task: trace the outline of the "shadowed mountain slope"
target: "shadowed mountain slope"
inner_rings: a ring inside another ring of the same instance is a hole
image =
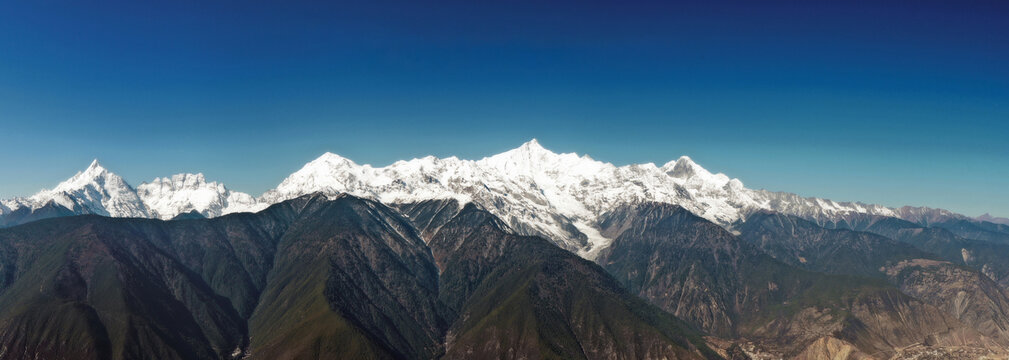
[[[497,218],[476,207],[460,208],[457,203],[431,203],[412,214],[430,213],[434,216],[410,218],[380,203],[349,196],[308,195],[274,205],[258,213],[239,213],[216,218],[167,221],[86,216],[61,217],[0,230],[0,347],[0,359],[46,358],[61,359],[233,359],[358,358],[391,359],[472,358],[476,354],[506,358],[717,358],[694,330],[674,317],[628,294],[603,270],[541,238],[513,236]],[[425,222],[419,231],[412,221]]]
[[[771,213],[758,213],[738,227],[741,238],[759,247],[779,260],[817,271],[841,274],[883,277],[906,294],[939,308],[1000,344],[1009,344],[1009,297],[994,281],[974,269],[944,261],[938,256],[915,249],[912,243],[945,250],[946,246],[935,246],[960,240],[942,228],[922,228],[909,222],[893,218],[880,218],[859,222],[858,226],[901,237],[903,243],[873,233],[839,229],[825,229],[813,223],[793,216]],[[983,243],[994,246],[998,244]]]
[[[856,230],[869,232],[889,237],[893,239],[907,243],[919,249],[938,255],[944,260],[957,264],[969,266],[978,270],[997,282],[1005,289],[1009,289],[1009,244],[998,243],[987,241],[967,239],[941,227],[925,227],[921,225],[900,219],[885,217],[872,217],[861,223]]]
[[[598,261],[629,289],[688,322],[716,335],[753,340],[770,349],[772,353],[795,356],[806,351],[817,352],[816,346],[840,343],[849,345],[865,354],[895,354],[901,347],[927,341],[948,346],[973,345],[986,346],[990,341],[943,311],[914,299],[879,280],[841,275],[828,275],[799,270],[774,259],[719,227],[674,205],[652,203],[622,208],[604,216],[601,225],[604,234],[615,237],[613,245],[602,253]]]
[[[329,201],[323,196],[306,196],[273,206],[258,214],[238,214],[207,220],[164,221],[83,216],[52,219],[0,231],[0,257],[3,282],[0,291],[0,339],[9,350],[0,357],[15,359],[38,355],[77,358],[177,358],[182,359],[243,357],[264,358],[339,357],[344,356],[430,358],[439,354],[443,321],[437,298],[437,270],[425,245],[400,215],[380,204],[350,197]]]
[[[841,229],[826,229],[806,220],[793,216],[767,212],[760,212],[750,216],[747,221],[736,228],[740,233],[739,238],[755,246],[780,261],[808,270],[828,273],[878,277],[886,276],[880,271],[881,267],[894,264],[902,260],[921,258],[938,259],[937,256],[917,249],[907,244],[877,234]]]
[[[450,328],[446,358],[519,358],[612,359],[655,358],[680,359],[718,357],[688,325],[626,292],[600,267],[554,245],[542,238],[513,235],[506,231],[506,225],[489,213],[473,205],[467,205],[432,238],[430,245],[442,272],[442,300],[459,319]]]

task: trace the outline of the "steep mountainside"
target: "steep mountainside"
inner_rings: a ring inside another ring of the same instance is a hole
[[[149,220],[128,220],[91,216],[46,220],[0,232],[1,266],[4,280],[0,287],[0,345],[5,350],[0,357],[6,359],[46,358],[87,359],[159,358],[166,359],[223,358],[244,347],[248,336],[248,327],[229,301],[215,292],[205,280],[181,263],[177,257],[163,251],[143,234],[132,229],[131,222],[149,222]]]
[[[885,268],[886,273],[892,282],[900,288],[904,293],[940,308],[1003,346],[1009,346],[1009,298],[1007,292],[986,276],[972,269],[954,265],[947,262],[922,259],[910,259]]]
[[[446,358],[519,358],[610,359],[660,358],[681,359],[718,357],[704,343],[700,336],[684,323],[626,292],[600,267],[559,248],[541,238],[513,235],[504,230],[505,225],[491,214],[470,204],[440,229],[430,242],[434,256],[442,271],[442,299],[458,319],[449,330]]]
[[[282,203],[256,214],[239,214],[217,218],[166,222],[140,219],[116,219],[92,216],[51,219],[0,231],[0,268],[4,279],[0,292],[0,341],[6,350],[0,358],[18,359],[36,356],[74,358],[160,358],[199,359],[244,357],[277,359],[316,356],[326,358],[351,356],[429,358],[440,352],[442,321],[437,295],[437,270],[425,245],[400,215],[382,205],[355,198],[328,200],[322,196],[310,196]]]
[[[883,277],[909,295],[945,311],[954,317],[1000,344],[1009,344],[1009,338],[1005,330],[1009,324],[1009,301],[1003,289],[985,275],[977,270],[938,260],[942,257],[916,250],[911,243],[894,241],[876,234],[842,229],[826,229],[793,216],[765,213],[752,217],[739,228],[741,232],[740,238],[763,249],[777,259],[809,269],[837,274]],[[868,226],[878,228],[893,227],[895,222],[911,223],[893,218],[882,218]],[[923,228],[930,232],[946,230],[934,228]]]
[[[849,224],[856,230],[874,233],[907,243],[919,249],[939,256],[944,260],[957,264],[973,267],[997,282],[1005,289],[1009,289],[1009,256],[1009,244],[996,243],[992,242],[966,239],[957,235],[946,229],[939,227],[927,227],[907,221],[895,218],[886,217],[864,216],[859,221]]]
[[[714,224],[706,221],[677,206],[653,203],[620,209],[604,216],[603,233],[615,237],[612,247],[602,252],[598,261],[629,289],[688,322],[720,336],[750,339],[778,354],[794,356],[804,352],[816,352],[828,344],[846,344],[865,354],[895,354],[900,348],[918,342],[956,346],[969,344],[984,347],[997,345],[939,309],[911,298],[885,283],[864,278],[813,273],[795,269],[773,259]]]
[[[446,224],[453,219],[463,208],[464,205],[453,199],[427,200],[415,203],[393,204],[400,212],[404,214],[415,227],[425,242],[429,242],[434,235]]]
[[[826,229],[806,220],[793,216],[767,212],[760,212],[750,216],[745,223],[738,226],[739,238],[754,245],[774,258],[791,265],[809,270],[828,273],[878,277],[886,276],[879,269],[884,266],[891,265],[903,260],[922,258],[937,259],[935,255],[926,253],[909,245],[877,234],[841,229]]]
[[[422,359],[434,357],[442,352],[442,330],[446,325],[444,308],[438,301],[438,272],[428,249],[412,227],[397,213],[381,204],[347,196],[328,202],[322,195],[306,200],[319,203],[308,215],[304,215],[280,238],[274,258],[274,266],[267,277],[265,288],[249,321],[252,335],[251,357],[258,359],[385,357]]]
[[[258,213],[240,213],[215,218],[168,221],[81,216],[44,220],[0,231],[0,358],[111,359],[151,358],[178,359],[410,358],[471,358],[473,353],[492,353],[503,358],[718,358],[692,329],[679,320],[623,291],[604,270],[542,239],[511,235],[501,221],[473,205],[460,209],[456,203],[434,202],[412,208],[443,215],[425,220],[432,244],[455,246],[429,248],[409,218],[381,203],[345,195],[330,199],[322,195],[309,195],[283,202]]]

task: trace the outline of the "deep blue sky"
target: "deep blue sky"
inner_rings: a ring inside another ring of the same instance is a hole
[[[218,1],[33,1],[0,2],[0,197],[27,195],[72,175],[96,157],[133,184],[178,172],[202,172],[234,189],[259,194],[325,151],[337,152],[360,163],[384,165],[399,159],[429,155],[478,158],[513,148],[533,137],[554,151],[585,153],[618,164],[667,161],[688,154],[706,168],[740,178],[748,186],[845,200],[944,207],[969,214],[1009,215],[1009,1],[799,1],[786,3],[693,1],[689,3],[516,1],[391,2],[379,1],[294,2]]]

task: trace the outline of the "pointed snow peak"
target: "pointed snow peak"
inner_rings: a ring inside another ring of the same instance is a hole
[[[53,202],[68,209],[82,213],[90,213],[108,216],[125,217],[147,217],[149,214],[133,188],[121,177],[103,167],[96,158],[85,170],[77,172],[74,176],[60,183],[50,190],[42,190],[29,198],[32,208],[38,208],[48,203]]]
[[[556,156],[557,154],[545,148],[534,138],[515,149],[506,152],[498,155],[503,155],[508,154],[508,157],[513,158],[535,159],[542,158],[549,156]]]
[[[545,150],[542,146],[538,141],[537,139],[533,138],[520,146],[523,147],[521,148],[540,150]]]
[[[553,152],[543,147],[537,139],[533,138],[523,144],[513,151],[517,150],[532,153],[548,153],[553,154]]]
[[[352,160],[331,152],[327,152],[322,155],[316,159],[308,163],[309,165],[316,164],[343,165],[349,165],[356,166],[357,164],[352,161]]]
[[[375,185],[377,180],[374,175],[374,168],[368,165],[361,166],[346,158],[330,152],[326,152],[316,159],[306,164],[302,168],[288,176],[275,188],[264,193],[260,199],[267,203],[275,203],[315,192],[321,192],[333,195],[348,191],[348,186],[353,187],[364,186],[363,184]]]
[[[103,169],[98,159],[96,157],[90,164],[87,169],[87,170],[98,169]]]
[[[613,165],[595,160],[588,156],[580,156],[575,153],[556,153],[541,146],[537,140],[533,139],[514,149],[477,161],[477,166],[485,166],[503,174],[530,176],[536,177],[541,175],[552,177],[560,176],[565,177],[594,177],[603,172],[616,170]]]
[[[663,166],[663,170],[670,176],[683,179],[690,178],[699,175],[710,175],[710,173],[692,160],[689,156],[682,156],[675,161],[670,162]]]
[[[86,169],[79,173],[80,174],[88,175],[89,178],[93,178],[99,176],[104,173],[109,171],[102,166],[97,158],[95,158]]]
[[[699,167],[699,165],[695,162],[688,156],[681,156],[681,157],[677,159],[675,163],[677,165],[675,166],[688,167]]]
[[[521,163],[538,162],[550,158],[558,156],[559,155],[543,147],[535,138],[516,148],[490,157],[485,159],[499,164],[503,162],[510,163]]]
[[[97,159],[94,159],[86,169],[78,172],[73,176],[57,185],[52,191],[72,191],[81,189],[89,185],[95,184],[99,187],[105,186],[105,184],[110,183],[115,186],[125,185],[125,181],[122,178],[103,167]]]

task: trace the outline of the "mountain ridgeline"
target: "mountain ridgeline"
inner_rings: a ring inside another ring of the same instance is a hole
[[[517,148],[477,160],[428,157],[395,162],[383,167],[358,164],[334,153],[326,153],[286,177],[280,184],[256,197],[230,189],[223,184],[207,180],[202,173],[171,175],[133,186],[95,160],[87,168],[53,187],[30,196],[0,200],[0,228],[45,218],[81,214],[93,214],[115,217],[155,218],[165,220],[194,215],[210,218],[236,212],[255,212],[280,202],[317,192],[330,196],[350,194],[391,204],[416,203],[431,199],[454,199],[461,202],[474,202],[499,218],[518,234],[543,237],[566,249],[593,260],[612,239],[596,233],[601,216],[622,206],[651,202],[676,204],[705,219],[727,228],[743,223],[753,213],[772,212],[800,217],[827,228],[851,228],[867,217],[885,217],[902,219],[925,227],[944,228],[963,238],[1009,244],[1009,227],[993,216],[972,218],[943,209],[916,207],[893,208],[877,205],[803,197],[795,194],[746,188],[739,179],[708,171],[689,157],[683,156],[659,166],[651,163],[619,166],[595,160],[586,155],[551,152],[534,139]]]
[[[518,148],[479,160],[425,157],[374,168],[328,153],[309,163],[259,198],[233,191],[198,174],[180,174],[134,187],[96,162],[58,186],[26,198],[0,200],[0,359],[641,359],[964,359],[1009,357],[1009,228],[998,216],[971,218],[940,209],[848,203],[745,188],[740,180],[709,172],[685,156],[661,166],[640,164],[619,167],[574,154],[555,154],[534,140]]]
[[[602,232],[615,238],[611,247],[603,251],[598,261],[629,289],[664,309],[715,336],[753,341],[776,356],[808,358],[804,354],[820,352],[816,347],[829,343],[856,355],[889,358],[897,355],[900,349],[926,341],[953,347],[975,345],[998,348],[998,344],[939,308],[907,295],[881,280],[863,276],[862,270],[854,269],[852,275],[836,275],[808,271],[788,265],[794,261],[780,261],[725,230],[675,205],[648,203],[619,209],[604,216],[601,224]],[[830,359],[845,351],[830,352]]]
[[[317,194],[279,203],[259,213],[242,213],[215,218],[168,221],[112,218],[91,215],[56,218],[0,230],[0,358],[105,359],[268,359],[335,358],[418,359],[492,357],[511,358],[719,358],[692,326],[625,291],[602,268],[542,239],[511,234],[500,220],[478,207],[451,205],[450,215],[439,218],[437,229],[429,229],[430,247],[421,236],[424,232],[401,212],[379,203],[350,196],[332,199]]]
[[[804,220],[772,214],[751,218],[740,237],[676,205],[649,203],[623,207],[604,215],[599,232],[615,240],[593,263],[540,237],[522,235],[480,205],[452,200],[435,200],[387,205],[349,195],[312,194],[279,203],[257,213],[239,213],[208,219],[194,215],[169,221],[84,215],[48,219],[0,230],[0,359],[302,359],[363,358],[386,359],[708,359],[771,356],[810,359],[841,354],[869,358],[900,357],[916,346],[931,351],[967,351],[971,354],[997,354],[1005,347],[1008,301],[1002,287],[982,273],[880,235],[822,228]],[[875,273],[817,253],[838,251],[835,247],[883,253],[866,264],[882,267]],[[803,248],[802,252],[784,245],[766,246],[776,239]],[[784,232],[805,239],[788,241]],[[750,233],[758,234],[763,242],[751,241]],[[838,245],[810,246],[823,241]]]

